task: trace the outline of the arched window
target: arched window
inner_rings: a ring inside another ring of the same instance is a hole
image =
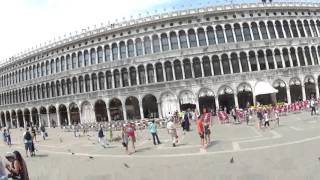
[[[215,54],[212,58],[212,62],[214,71],[214,75],[221,75],[221,69],[219,57],[216,55]]]
[[[78,66],[79,68],[83,66],[83,57],[82,52],[78,52]]]
[[[227,42],[234,42],[233,31],[230,24],[226,24],[228,25],[225,25],[225,30],[226,34]]]
[[[251,41],[252,40],[251,35],[250,28],[249,30],[249,25],[246,23],[244,23],[243,26],[243,32],[245,41]]]
[[[230,74],[231,73],[230,68],[229,57],[225,54],[224,53],[221,57],[222,65],[223,69],[223,73],[226,74]]]
[[[56,66],[55,70],[56,68],[56,73],[59,73],[61,69],[59,68],[61,68],[60,64],[61,66],[60,61],[57,57],[56,62]]]
[[[145,54],[151,54],[152,53],[151,50],[151,42],[149,37],[147,36],[145,37],[144,38],[144,46]]]
[[[35,79],[37,76],[37,69],[36,65],[33,65],[33,78]],[[15,73],[15,83],[17,83],[17,70]]]
[[[294,48],[290,48],[290,54],[293,64],[294,67],[298,66],[298,62],[295,49]]]
[[[247,56],[245,52],[241,52],[240,55],[240,60],[243,73],[244,72],[249,72],[249,68]]]
[[[182,71],[181,64],[179,60],[175,60],[174,63],[174,68],[176,80],[179,80],[183,79]]]
[[[306,33],[308,36],[308,37],[312,37],[311,30],[309,24],[307,20],[304,20],[304,25]]]
[[[170,61],[166,61],[164,65],[165,65],[165,69],[166,79],[168,81],[172,81],[173,79],[173,75],[171,62]]]
[[[93,47],[90,51],[91,65],[97,64],[96,63],[96,51]]]
[[[64,79],[61,81],[61,93],[63,97],[66,93],[66,83]]]
[[[50,98],[50,94],[51,90],[49,83],[46,83],[46,98]],[[28,94],[27,96],[28,92],[26,92],[26,101],[28,101]],[[26,91],[28,91],[27,88]]]
[[[137,57],[138,56],[142,56],[143,55],[143,51],[142,42],[140,38],[138,38],[135,40],[136,52]]]
[[[107,71],[106,74],[107,88],[107,89],[111,89],[112,87],[112,73],[109,71]]]
[[[282,63],[282,61],[279,49],[276,49],[275,52],[275,58],[277,66],[277,68],[283,68]]]
[[[104,48],[105,54],[105,61],[107,62],[111,60],[110,54],[111,55],[109,44],[108,46],[107,44]]]
[[[153,52],[154,53],[160,52],[160,44],[158,35],[153,35],[152,38]]]
[[[71,84],[71,80],[69,79],[67,79],[67,94],[70,95],[71,93],[72,85]]]
[[[237,22],[235,25],[234,23],[234,29],[237,43],[238,42],[242,42],[243,41],[242,32],[239,24]]]
[[[73,94],[76,94],[77,92],[77,78],[75,77],[74,76],[72,81],[73,87]]]
[[[62,73],[65,69],[65,66],[66,62],[64,56],[62,56],[61,59],[61,71]]]
[[[146,80],[145,69],[143,65],[139,65],[141,66],[138,66],[138,70],[139,80],[139,84],[146,84]]]
[[[147,67],[148,82],[150,83],[154,83],[155,81],[154,68],[152,64],[148,64]]]
[[[168,38],[166,33],[162,33],[161,35],[161,39],[162,51],[168,51],[169,49],[169,45]]]
[[[84,86],[83,88],[84,84],[84,81],[82,76],[80,76],[79,79],[79,92],[82,93],[84,92]]]
[[[279,21],[275,21],[275,24],[278,35],[279,38],[284,38],[284,35],[282,29],[282,25]]]
[[[112,46],[112,60],[118,60],[118,45],[115,43],[113,43]]]
[[[135,67],[130,67],[129,72],[130,70],[130,78],[131,86],[137,85],[137,82],[136,69]]]
[[[317,55],[316,48],[313,46],[311,47],[312,57],[314,61],[314,64],[317,65],[319,64]]]
[[[156,72],[157,82],[163,82],[164,80],[163,71],[162,67],[163,68],[161,63],[157,63],[156,66]]]
[[[92,91],[97,91],[98,87],[97,80],[97,76],[95,73],[91,75],[92,87]]]
[[[205,33],[203,28],[200,28],[196,31],[198,31],[198,35],[199,45],[202,46],[207,46],[206,38]]]
[[[297,22],[298,27],[301,37],[305,37],[305,33],[303,29],[303,25],[301,21],[299,19]]]
[[[126,46],[124,42],[122,40],[119,45],[120,47],[120,59],[124,59],[127,58],[126,53]]]
[[[239,64],[238,55],[236,53],[232,53],[231,56],[231,61],[233,72],[234,73],[239,73],[240,71]]]
[[[86,49],[84,52],[84,66],[88,66],[89,64],[89,53]]]
[[[98,56],[98,63],[102,63],[103,61],[103,51],[101,46],[99,46],[97,50]]]
[[[266,70],[266,66],[264,52],[261,50],[259,50],[258,53],[258,61],[260,66],[260,70]]]
[[[127,41],[128,55],[129,57],[133,57],[134,55],[134,44],[132,39],[131,39]]]
[[[214,30],[212,26],[208,26],[207,29],[208,43],[210,45],[216,44],[216,42]]]
[[[175,32],[170,32],[170,37],[171,49],[174,50],[179,48],[178,43],[178,41],[177,36]]]
[[[115,88],[119,88],[120,86],[120,73],[118,69],[114,70],[114,82]]]
[[[217,36],[218,44],[225,43],[225,39],[223,30],[221,26],[219,25],[217,26],[216,27],[216,32]]]
[[[46,68],[43,74],[42,73],[42,77],[44,75],[49,75],[50,71],[50,65],[49,61],[46,61]],[[22,76],[24,73],[24,68],[22,71]],[[21,78],[21,81],[25,80],[23,79],[25,78]],[[53,64],[53,63],[52,62],[52,64]]]
[[[46,93],[46,88],[44,84],[42,84],[41,87],[42,93],[42,97],[43,99],[47,98]],[[25,101],[25,97],[24,88],[22,94],[23,92],[23,103]]]
[[[74,52],[72,55],[72,67],[71,65],[72,69],[75,69],[77,64],[76,60],[77,62],[76,55]]]
[[[259,26],[261,34],[263,39],[268,39],[269,38],[268,35],[266,26],[264,22],[262,20],[260,23],[259,21]]]
[[[90,76],[89,75],[85,75],[85,92],[90,92],[91,91],[90,86]]]
[[[273,22],[269,21],[268,21],[267,25],[268,23],[268,28],[270,36],[271,39],[275,39],[276,37],[276,35],[274,27]]]
[[[306,58],[307,59],[307,63],[308,65],[312,65],[312,60],[311,59],[309,47],[306,46],[304,49]]]
[[[314,22],[312,19],[310,22],[311,27],[314,37],[318,37],[318,33]]]
[[[204,70],[202,71],[204,71],[204,75],[205,77],[210,76],[212,76],[211,67],[210,60],[208,56],[204,56],[202,59],[202,62],[203,66],[202,66]]]
[[[294,21],[292,20],[290,20],[291,32],[292,30],[293,37],[299,37],[296,25]]]
[[[285,67],[290,67],[290,62],[288,53],[288,49],[287,48],[283,48],[282,50],[284,62],[285,63]]]
[[[270,69],[275,69],[274,60],[273,53],[269,48],[266,52],[267,56],[267,60],[269,68]]]
[[[288,22],[287,21],[283,21],[283,27],[287,38],[291,38],[292,36],[290,31]]]
[[[123,87],[125,87],[129,86],[129,81],[128,72],[126,68],[123,68],[121,71],[122,79],[122,83]]]
[[[202,77],[201,66],[200,59],[196,57],[197,58],[193,58],[193,69],[195,78]]]
[[[192,71],[190,61],[189,59],[184,59],[183,62],[184,69],[185,79],[193,78],[192,77]]]
[[[254,51],[250,51],[249,54],[249,60],[252,72],[253,71],[257,71],[258,70],[256,56]]]
[[[53,59],[52,59],[50,64],[50,68],[51,68],[49,72],[47,72],[47,76],[49,74],[54,74],[55,72],[55,64]]]
[[[302,48],[300,46],[298,49],[298,54],[300,65],[301,66],[305,66],[305,61]]]
[[[194,29],[189,29],[188,31],[189,45],[191,47],[197,47],[197,42],[196,35]]]
[[[251,27],[253,35],[254,40],[260,40],[260,37],[257,24],[254,22],[252,22],[251,25]]]
[[[186,35],[185,31],[181,30],[180,32],[179,30],[179,39],[181,48],[188,48],[187,38]]]
[[[99,80],[99,84],[100,90],[104,90],[105,88],[105,82],[104,73],[103,72],[99,72],[98,77]]]

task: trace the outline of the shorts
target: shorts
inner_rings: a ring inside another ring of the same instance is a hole
[[[130,140],[135,143],[136,141],[136,140],[135,136],[128,136],[128,140]]]
[[[202,133],[199,133],[200,138],[203,139],[204,139],[204,133],[200,134]]]
[[[25,150],[28,151],[26,150],[32,151],[32,142],[28,142],[26,143],[25,144]]]
[[[210,135],[211,133],[211,132],[208,125],[204,126],[204,132],[206,135]]]

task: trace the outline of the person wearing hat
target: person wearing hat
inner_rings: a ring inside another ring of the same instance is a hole
[[[8,152],[5,157],[10,163],[11,164],[6,164],[6,167],[9,172],[9,173],[8,177],[14,179],[25,180],[29,180],[29,178],[26,164],[21,155],[18,151],[13,151],[15,152]]]

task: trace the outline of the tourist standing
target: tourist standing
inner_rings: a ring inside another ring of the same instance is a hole
[[[127,154],[129,154],[128,147],[128,134],[127,134],[125,126],[123,126],[122,129],[122,144],[125,148]]]
[[[189,109],[188,109],[186,113],[184,114],[184,118],[182,124],[181,123],[184,132],[184,134],[186,130],[188,132],[190,129],[190,120],[192,117],[192,116]]]
[[[33,144],[32,140],[32,136],[31,133],[30,133],[28,128],[26,128],[26,130],[23,135],[24,144],[25,144],[26,157],[28,157],[28,150],[30,154],[31,157],[32,153],[32,142]]]
[[[100,128],[98,132],[98,141],[104,148],[107,144],[108,145],[105,138],[104,139],[105,136],[103,130],[102,125],[100,125]]]
[[[268,113],[266,109],[264,112],[263,118],[264,116],[264,122],[265,120],[264,126],[267,127],[267,126],[270,127],[268,115]]]
[[[7,153],[6,157],[10,164],[7,164],[6,167],[10,174],[9,173],[9,178],[21,180],[29,180],[28,172],[26,164],[21,155],[18,151],[14,151],[13,153]]]
[[[11,137],[10,128],[8,128],[7,131],[7,145],[10,146],[12,145],[11,141]]]
[[[211,132],[210,128],[211,122],[212,117],[210,112],[209,111],[208,113],[206,108],[203,108],[203,113],[201,118],[203,121],[204,130],[204,134],[205,144],[210,144],[211,140]]]
[[[41,134],[43,138],[44,141],[46,138],[46,134],[47,136],[45,129],[46,128],[42,125],[40,128]]]
[[[36,130],[33,125],[31,129],[32,136],[32,140],[35,141],[36,141]]]
[[[310,101],[311,112],[311,116],[315,114],[316,114],[316,103],[314,97],[312,97]]]
[[[172,140],[172,144],[174,148],[175,147],[177,142],[178,142],[178,138],[176,129],[175,125],[171,119],[167,124],[167,128],[168,132],[170,135]]]
[[[151,134],[153,139],[153,143],[154,145],[161,144],[161,143],[158,137],[157,132],[157,126],[154,120],[152,120],[149,124],[149,130]]]

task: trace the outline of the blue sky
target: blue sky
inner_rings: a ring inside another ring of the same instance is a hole
[[[173,7],[177,10],[210,5],[224,4],[232,2],[229,0],[0,0],[0,20],[1,24],[0,33],[0,61],[18,54],[32,48],[54,40],[65,35],[74,34],[82,29],[95,26],[100,27],[101,23],[106,24],[110,21],[112,22],[116,19],[120,20],[124,17],[129,20],[132,15],[136,19],[141,13],[141,16],[146,16],[148,11],[150,15],[158,13],[173,11]],[[233,0],[233,3],[253,2],[257,2],[260,0]],[[309,1],[317,2],[320,0],[304,0]],[[285,1],[283,0],[273,0],[276,1]]]

